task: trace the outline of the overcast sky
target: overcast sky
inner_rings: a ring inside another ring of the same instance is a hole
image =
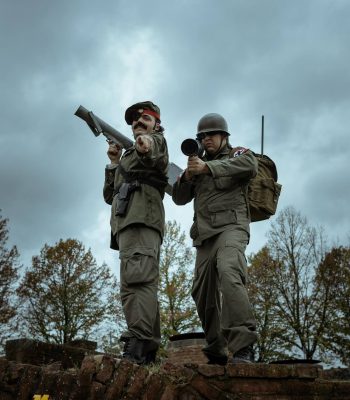
[[[346,0],[250,0],[195,0],[159,1],[102,0],[98,1],[0,0],[0,91],[1,95],[0,162],[0,205],[3,217],[9,218],[10,244],[18,246],[22,262],[27,265],[46,243],[53,245],[60,239],[76,238],[90,248],[100,264],[105,261],[117,272],[117,254],[109,249],[109,206],[103,202],[102,192],[107,143],[101,138],[95,138],[84,122],[73,115],[81,104],[131,138],[131,131],[124,121],[125,108],[138,101],[151,100],[159,105],[171,160],[184,169],[187,160],[180,151],[181,142],[186,138],[195,136],[198,119],[208,112],[220,112],[228,121],[232,145],[241,145],[260,152],[261,115],[265,116],[265,151],[277,164],[282,191],[278,210],[291,205],[308,218],[311,225],[323,225],[331,241],[347,244],[349,236],[350,48],[350,2]],[[187,233],[192,220],[192,204],[182,207],[176,206],[165,196],[166,219],[178,221]],[[257,252],[264,244],[271,221],[251,224],[251,242],[246,253]]]

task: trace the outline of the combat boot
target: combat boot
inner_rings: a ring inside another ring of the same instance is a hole
[[[144,341],[135,337],[130,337],[121,339],[125,342],[122,356],[123,358],[128,360],[133,363],[139,364],[140,365],[145,363],[144,348]]]
[[[205,353],[205,354],[208,359],[208,360],[207,364],[218,365],[226,365],[228,361],[228,357],[225,355],[216,355],[208,353]]]
[[[232,361],[229,363],[236,364],[248,363],[253,363],[254,361],[254,353],[253,346],[248,346],[241,349],[233,355]]]
[[[144,348],[145,364],[150,364],[155,363],[157,351],[159,346],[154,343],[156,342],[152,342],[148,340],[145,340],[144,343]]]
[[[145,357],[145,364],[148,365],[146,364],[151,364],[155,363],[156,359],[157,350],[153,350],[155,351],[148,352]]]

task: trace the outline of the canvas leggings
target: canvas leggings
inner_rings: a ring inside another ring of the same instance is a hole
[[[158,298],[159,262],[161,239],[159,232],[143,225],[132,225],[119,232],[118,237],[120,265],[120,289],[122,305],[127,324],[128,330],[122,334],[122,339],[129,337],[137,337],[138,339],[149,340],[151,344],[150,348],[158,349],[160,341],[160,324]]]
[[[207,341],[207,346],[202,350],[205,354],[221,356],[227,355],[227,349],[234,354],[239,350],[254,343],[257,339],[255,320],[245,286],[247,278],[247,265],[244,253],[248,240],[248,233],[242,229],[236,229],[223,232],[207,240],[197,248],[195,271],[192,293]]]

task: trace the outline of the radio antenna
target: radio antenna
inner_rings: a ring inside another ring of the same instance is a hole
[[[262,120],[261,135],[261,155],[263,155],[264,151],[264,115],[262,115]]]

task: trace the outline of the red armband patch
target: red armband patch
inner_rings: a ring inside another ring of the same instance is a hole
[[[248,151],[249,149],[241,147],[242,148],[240,148],[234,152],[232,157],[236,157],[241,155]]]

